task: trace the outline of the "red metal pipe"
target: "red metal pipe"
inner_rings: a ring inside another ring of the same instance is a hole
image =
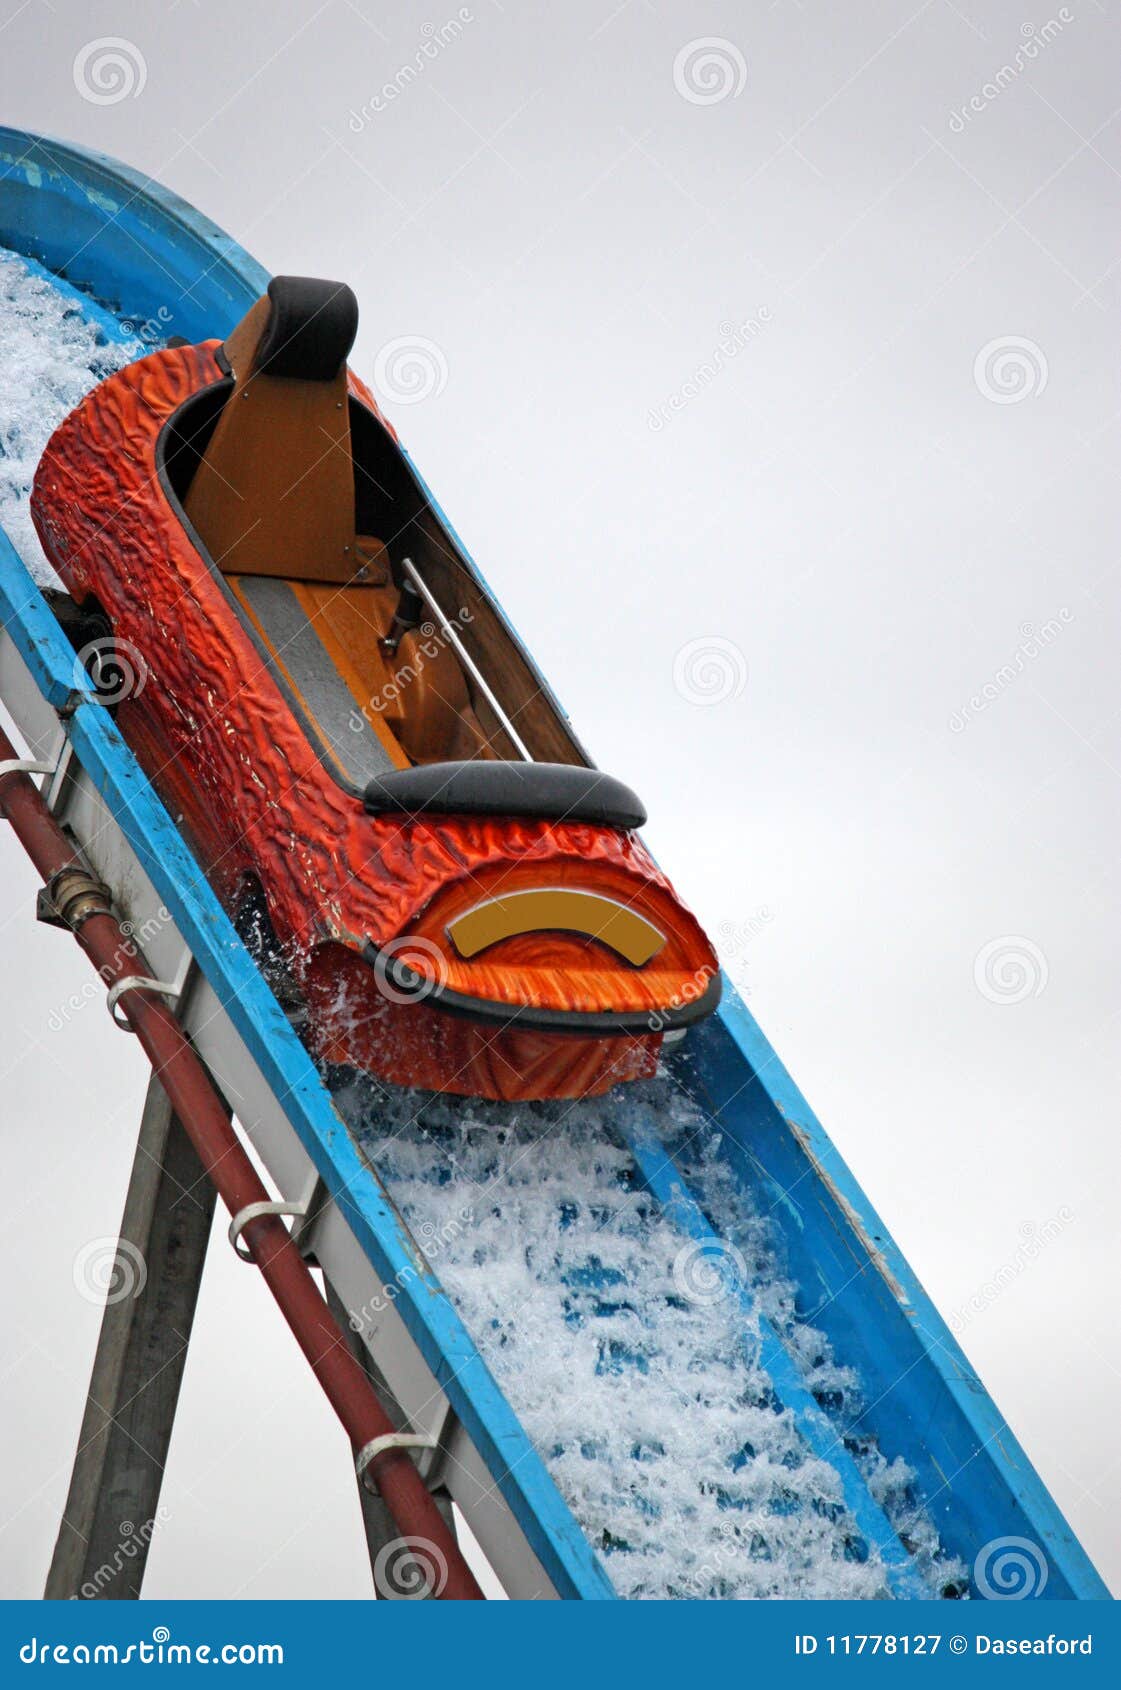
[[[248,1223],[241,1235],[355,1449],[395,1430],[280,1217],[265,1215]],[[208,1074],[164,999],[136,988],[122,995],[119,1002],[230,1215],[270,1198],[239,1141]],[[376,1457],[367,1468],[403,1536],[430,1544],[437,1565],[432,1594],[443,1599],[481,1599],[483,1593],[407,1451],[390,1449]],[[69,842],[29,776],[15,772],[0,776],[0,808],[48,885],[63,869],[80,868]],[[129,975],[151,974],[142,955],[111,913],[79,914],[72,929],[107,988]],[[0,729],[0,762],[18,756]]]

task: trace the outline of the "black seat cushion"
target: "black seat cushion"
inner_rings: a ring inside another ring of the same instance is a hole
[[[647,818],[643,804],[625,784],[594,769],[563,764],[476,760],[430,764],[376,775],[364,791],[364,809],[373,814],[392,812],[505,816],[562,821],[583,821],[623,829],[643,827]]]

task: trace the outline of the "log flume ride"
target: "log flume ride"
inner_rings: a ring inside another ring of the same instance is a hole
[[[137,1034],[231,1216],[232,1242],[260,1268],[348,1432],[362,1480],[375,1483],[428,1595],[477,1596],[447,1505],[452,1501],[505,1592],[520,1597],[993,1596],[1100,1599],[1107,1591],[944,1321],[718,964],[711,944],[642,843],[643,805],[621,780],[597,770],[487,584],[348,359],[358,319],[344,283],[266,274],[236,243],[159,184],[81,147],[0,128],[0,522],[0,693],[27,750],[0,749],[0,808],[43,873],[42,918],[74,932],[99,971],[115,1021]],[[52,1593],[72,1594],[82,1553],[63,1528]]]

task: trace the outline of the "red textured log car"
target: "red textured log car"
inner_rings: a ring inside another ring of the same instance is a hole
[[[711,1012],[720,992],[713,948],[635,834],[646,814],[630,789],[594,768],[476,571],[432,505],[368,392],[345,365],[358,323],[355,296],[341,284],[280,277],[225,343],[169,346],[121,370],[95,389],[52,436],[36,474],[31,510],[45,549],[71,595],[71,637],[104,660],[107,639],[126,682],[114,694],[118,723],[319,1056],[407,1086],[507,1099],[587,1095],[653,1071],[662,1038]]]

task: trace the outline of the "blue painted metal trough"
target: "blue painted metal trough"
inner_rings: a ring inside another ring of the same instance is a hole
[[[948,1551],[970,1566],[995,1539],[1025,1539],[1045,1558],[1047,1598],[1103,1598],[1108,1592],[956,1342],[749,1012],[728,983],[719,1015],[691,1032],[673,1060],[681,1084],[723,1129],[722,1147],[746,1195],[773,1216],[798,1293],[798,1314],[825,1333],[839,1359],[860,1371],[868,1405],[853,1432],[872,1436],[888,1460],[901,1455],[915,1472],[917,1498]],[[613,1594],[605,1574],[430,1268],[418,1274],[416,1255],[395,1211],[344,1129],[312,1064],[285,1021],[171,822],[103,708],[76,695],[72,653],[26,570],[0,534],[0,607],[6,630],[52,721],[58,722],[221,1002],[379,1283],[401,1286],[395,1305],[411,1341],[472,1441],[539,1571],[543,1594],[595,1599]],[[225,336],[265,288],[268,274],[233,241],[159,184],[80,148],[0,127],[0,245],[28,257],[107,309],[107,333],[124,317],[151,340]],[[658,1148],[631,1133],[630,1148],[643,1181],[691,1237],[708,1237],[709,1221]],[[918,1595],[905,1548],[855,1474],[840,1474],[852,1512],[880,1550],[894,1595]],[[774,1352],[773,1378],[812,1448],[831,1442],[776,1335],[763,1333]]]

